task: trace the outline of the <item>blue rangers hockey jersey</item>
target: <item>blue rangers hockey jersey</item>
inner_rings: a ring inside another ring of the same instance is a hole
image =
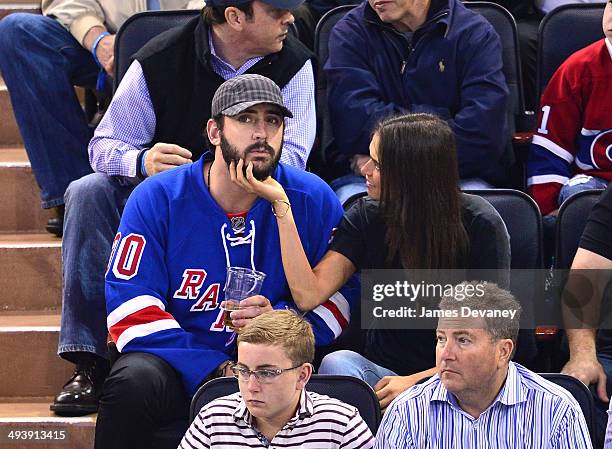
[[[220,303],[224,298],[223,288],[225,283],[227,266],[241,266],[266,272],[261,292],[277,308],[294,307],[282,265],[277,223],[268,201],[258,198],[248,212],[242,230],[233,230],[231,220],[211,196],[204,182],[203,169],[204,157],[197,162],[162,173],[148,179],[137,187],[128,200],[113,247],[106,277],[107,323],[109,331],[120,352],[148,352],[161,357],[180,373],[188,394],[192,395],[202,381],[222,362],[229,359],[234,349],[230,329],[224,326]],[[332,231],[341,219],[343,212],[336,195],[322,180],[312,174],[279,163],[273,177],[286,189],[301,240],[310,263],[314,266],[326,252]],[[356,279],[352,279],[324,304],[306,315],[312,325],[318,345],[330,344],[349,323],[351,304],[358,299],[358,285]]]

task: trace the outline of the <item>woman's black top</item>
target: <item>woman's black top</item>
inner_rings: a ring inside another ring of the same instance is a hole
[[[401,263],[398,258],[390,263],[386,263],[387,251],[385,243],[386,227],[380,214],[378,201],[365,197],[359,200],[347,211],[340,224],[329,249],[342,254],[350,260],[358,270],[367,269],[402,269]],[[509,238],[504,224],[498,213],[486,200],[473,195],[461,194],[462,208],[462,221],[468,235],[470,248],[466,260],[459,264],[468,269],[510,269],[510,249]],[[414,329],[394,330],[368,329],[366,338],[365,357],[377,364],[393,371],[399,375],[409,375],[435,366],[435,331]]]

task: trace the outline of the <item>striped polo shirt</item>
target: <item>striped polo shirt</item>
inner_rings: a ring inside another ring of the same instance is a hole
[[[476,419],[462,410],[453,394],[447,391],[437,374],[426,382],[415,386],[398,396],[386,412],[376,437],[376,448],[385,449],[413,448],[418,449],[430,448],[443,449],[459,448],[488,449],[542,449],[546,448],[567,449],[591,449],[592,445],[585,419],[579,405],[569,392],[518,364],[510,362],[505,384],[492,404]]]
[[[258,448],[278,448],[327,449],[340,448],[345,449],[372,448],[374,443],[373,435],[355,408],[336,399],[303,390],[301,395],[298,409],[294,417],[270,441],[254,427],[253,419],[239,393],[216,399],[203,407],[186,433],[179,447],[181,449],[227,449],[239,447]]]

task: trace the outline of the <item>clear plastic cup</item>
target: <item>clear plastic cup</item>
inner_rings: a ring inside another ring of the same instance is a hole
[[[225,294],[224,309],[224,324],[234,329],[230,315],[233,310],[241,310],[240,301],[249,297],[259,294],[266,275],[265,273],[242,267],[228,267],[226,281],[224,289]]]

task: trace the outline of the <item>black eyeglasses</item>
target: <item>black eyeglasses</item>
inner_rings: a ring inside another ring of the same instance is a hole
[[[247,382],[250,378],[251,374],[255,376],[256,380],[261,383],[266,383],[272,381],[283,373],[287,371],[293,370],[302,366],[302,364],[296,366],[284,369],[280,368],[261,369],[252,371],[244,367],[238,366],[236,365],[232,366],[231,370],[236,378],[240,381]]]

